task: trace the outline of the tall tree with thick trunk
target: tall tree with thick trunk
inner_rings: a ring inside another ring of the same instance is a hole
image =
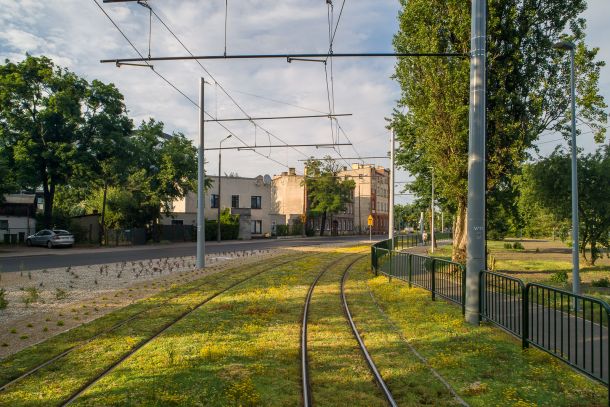
[[[596,141],[604,141],[605,104],[598,91],[599,68],[605,64],[596,60],[597,49],[588,49],[584,43],[584,20],[579,16],[586,8],[586,0],[489,0],[488,36],[487,177],[488,214],[488,224],[494,224],[493,217],[500,213],[514,212],[517,194],[513,182],[534,143],[543,132],[549,130],[565,133],[569,132],[569,94],[567,90],[569,74],[568,58],[552,48],[553,43],[564,36],[577,44],[576,61],[579,116],[596,131]],[[402,94],[391,120],[400,144],[396,162],[415,176],[415,181],[406,187],[421,196],[430,188],[427,181],[430,168],[434,169],[437,192],[455,213],[453,259],[461,261],[465,258],[466,230],[469,79],[469,59],[455,58],[401,58],[396,65],[395,78],[401,86]],[[470,2],[459,0],[401,0],[402,8],[399,16],[400,28],[393,41],[397,52],[455,52],[468,54],[470,50]]]
[[[46,228],[51,225],[56,186],[65,184],[78,169],[79,159],[77,152],[77,142],[79,135],[79,129],[83,121],[81,109],[87,83],[69,71],[56,67],[49,58],[28,56],[21,62],[16,64],[8,61],[0,67],[0,139],[10,158],[10,163],[19,186],[32,189],[42,186],[45,201],[44,212],[44,221]]]

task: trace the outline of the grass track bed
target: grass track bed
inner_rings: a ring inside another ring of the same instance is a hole
[[[145,300],[133,307],[127,307],[108,315],[104,321],[97,321],[54,338],[35,347],[30,348],[18,353],[3,363],[15,373],[19,361],[25,361],[24,365],[33,366],[60,352],[56,348],[63,350],[75,345],[74,338],[78,338],[78,344],[120,321],[142,311],[133,321],[109,333],[103,334],[82,347],[11,386],[0,394],[0,405],[51,405],[58,404],[67,397],[141,342],[151,337],[160,329],[182,313],[192,308],[215,292],[241,279],[281,263],[279,260],[251,267],[244,267],[206,276],[201,279],[179,286]],[[287,261],[288,255],[280,258],[280,260]]]
[[[75,405],[278,405],[296,405],[300,404],[299,335],[299,318],[307,288],[321,267],[337,258],[338,254],[324,254],[316,257],[296,261],[259,276],[214,299],[182,320],[119,366],[76,400]]]
[[[371,278],[368,272],[360,269],[350,273],[350,287],[370,288],[384,311],[398,326],[402,334],[450,384],[464,400],[472,406],[608,406],[607,391],[605,387],[577,373],[564,364],[545,353],[536,349],[521,350],[520,342],[497,328],[490,326],[473,327],[464,322],[460,309],[440,300],[432,302],[428,292],[417,288],[409,289],[407,285],[395,280],[391,283],[384,277]],[[386,378],[386,351],[394,339],[388,337],[384,346],[371,345],[368,349],[398,402],[400,395],[395,389],[391,375]],[[356,320],[357,326],[369,329],[370,323]],[[396,348],[399,353],[410,352],[406,346]],[[355,317],[364,313],[355,311]],[[416,384],[424,382],[423,376]],[[348,292],[348,301],[353,297]]]
[[[340,281],[346,266],[353,261],[355,257],[349,257],[341,262],[335,267],[327,271],[320,279],[314,290],[310,307],[308,330],[308,343],[309,367],[312,395],[314,405],[327,406],[338,406],[344,404],[346,400],[350,400],[350,404],[372,406],[386,406],[387,402],[378,388],[354,337],[343,311],[340,294]],[[368,257],[356,264],[368,263]]]

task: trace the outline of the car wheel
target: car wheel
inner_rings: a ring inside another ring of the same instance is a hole
[[[26,241],[26,245],[29,247],[33,246],[32,245],[32,243],[30,239],[27,239]]]
[[[47,243],[47,248],[52,249],[53,247],[53,245],[51,241],[49,240]]]

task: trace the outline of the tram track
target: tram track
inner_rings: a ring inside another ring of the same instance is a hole
[[[64,358],[98,339],[115,332],[120,328],[126,326],[131,322],[136,322],[138,318],[155,311],[168,304],[176,300],[200,290],[213,282],[209,281],[203,281],[194,286],[169,297],[158,304],[138,311],[108,328],[100,331],[91,336],[29,369],[24,373],[14,378],[0,387],[0,395],[4,393],[11,388],[23,380],[46,367],[51,367],[55,362],[59,363]],[[279,262],[258,266],[263,268],[263,270],[251,274],[211,296],[206,297],[206,299],[185,311],[155,334],[147,340],[148,342],[193,311],[212,299],[235,286],[270,270],[300,259],[311,257],[311,255],[308,254]],[[138,348],[145,345],[146,342],[136,345],[134,352]]]

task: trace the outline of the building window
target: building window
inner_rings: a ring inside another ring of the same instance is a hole
[[[262,205],[261,206],[262,202],[261,196],[251,196],[251,209],[261,209]]]
[[[215,194],[212,194],[211,197],[211,208],[219,208],[219,195]]]
[[[7,230],[9,229],[8,224],[8,220],[0,220],[0,230]]]
[[[233,208],[239,208],[239,195],[232,195],[231,206]]]
[[[251,233],[254,234],[262,234],[262,220],[255,220],[251,221]]]
[[[171,224],[174,225],[183,225],[183,220],[181,219],[172,219]]]

